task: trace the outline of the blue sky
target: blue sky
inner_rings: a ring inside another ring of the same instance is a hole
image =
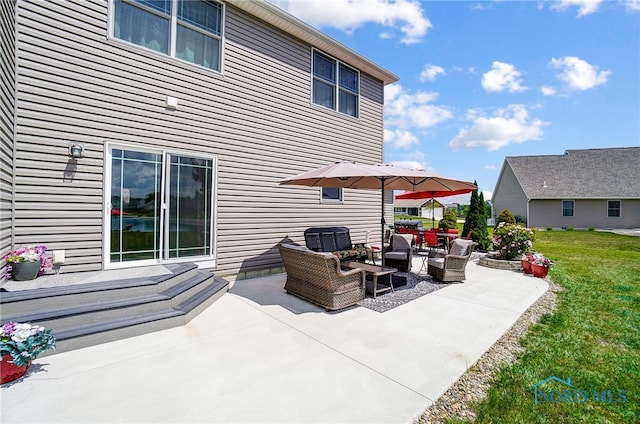
[[[385,88],[385,162],[411,168],[420,168],[438,174],[477,182],[489,200],[506,156],[561,154],[570,149],[640,146],[640,0],[624,1],[580,0],[544,1],[283,0],[271,0],[278,6],[399,76],[399,81]]]

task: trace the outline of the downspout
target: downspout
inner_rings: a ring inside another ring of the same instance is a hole
[[[13,117],[12,128],[13,126],[12,143],[12,164],[11,187],[11,221],[10,236],[11,250],[15,250],[15,236],[16,220],[15,216],[16,212],[16,179],[17,167],[16,163],[17,149],[17,135],[18,95],[18,24],[18,12],[20,5],[20,0],[19,0],[14,3],[14,47],[13,51],[14,67],[13,73],[14,77],[14,96]]]

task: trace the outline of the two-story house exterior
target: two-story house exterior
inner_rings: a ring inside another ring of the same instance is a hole
[[[1,60],[0,149],[0,253],[28,244],[45,244],[49,250],[64,250],[65,263],[60,272],[88,271],[187,261],[215,270],[217,274],[243,276],[281,266],[275,244],[287,239],[303,243],[304,228],[321,225],[345,225],[351,227],[353,240],[364,240],[366,231],[379,227],[379,192],[364,190],[326,191],[322,189],[279,185],[281,179],[342,159],[378,164],[383,161],[383,87],[399,79],[392,73],[267,2],[256,0],[81,0],[21,0],[0,2],[0,40]]]

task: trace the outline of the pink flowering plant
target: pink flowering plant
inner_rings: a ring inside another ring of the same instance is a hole
[[[2,325],[0,332],[0,354],[3,356],[8,354],[12,356],[12,362],[17,366],[22,366],[30,362],[38,357],[43,352],[50,349],[55,349],[55,338],[50,330],[41,326],[24,323],[9,322]]]
[[[521,259],[530,263],[549,268],[554,264],[552,260],[546,257],[542,253],[527,252],[521,256]]]
[[[537,253],[533,255],[533,259],[532,263],[536,265],[542,266],[548,268],[549,268],[554,264],[552,260],[539,253]]]
[[[498,252],[499,258],[507,260],[514,260],[520,257],[526,252],[530,252],[536,235],[535,229],[531,229],[518,224],[508,224],[501,222],[495,229],[493,235],[493,243],[494,247]]]
[[[25,262],[35,262],[40,261],[40,270],[38,275],[41,275],[52,266],[51,261],[46,254],[47,249],[45,245],[33,245],[25,247],[21,247],[5,255],[4,258],[7,262],[9,266],[8,271],[11,272],[11,264]]]
[[[521,260],[531,263],[533,263],[534,262],[535,254],[531,252],[527,252],[522,255]]]

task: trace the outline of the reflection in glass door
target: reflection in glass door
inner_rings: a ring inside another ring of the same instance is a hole
[[[120,262],[149,259],[160,259],[160,241],[159,234],[161,221],[160,204],[160,186],[162,171],[162,155],[157,153],[138,152],[118,149],[113,149],[112,153],[111,192],[111,253],[110,258],[112,262]]]
[[[127,150],[114,148],[111,152],[110,217],[110,263],[149,260],[159,261],[163,259],[211,255],[213,160],[187,156]]]
[[[168,257],[173,258],[189,256],[200,256],[207,255],[210,250],[211,229],[211,198],[212,160],[199,159],[190,157],[170,155],[169,184]]]

